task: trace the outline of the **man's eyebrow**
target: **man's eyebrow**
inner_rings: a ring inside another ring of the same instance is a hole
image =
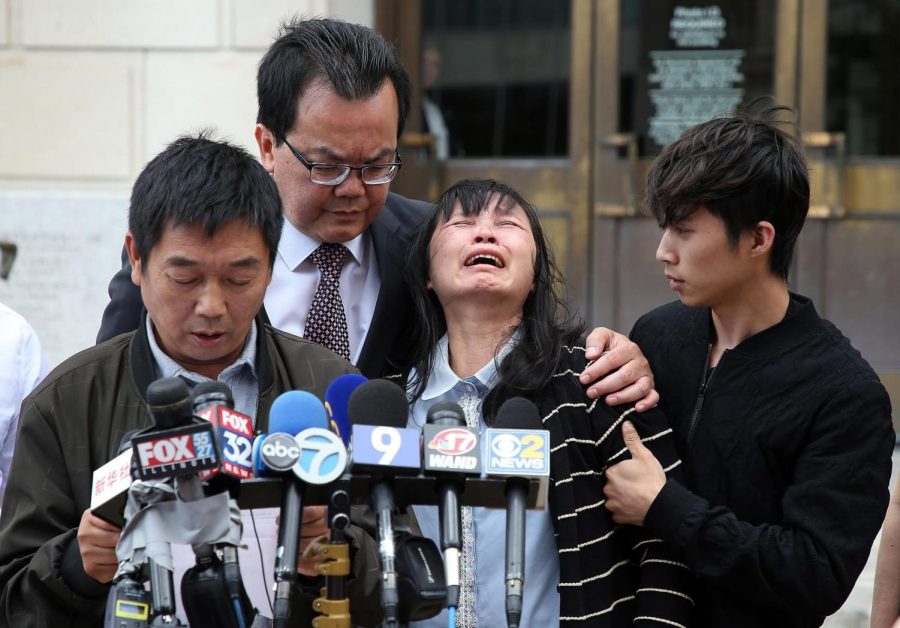
[[[188,268],[199,266],[199,262],[195,260],[185,257],[176,255],[166,259],[165,266],[169,267]],[[247,268],[260,266],[263,261],[254,256],[249,256],[229,263],[229,267],[238,268]]]
[[[262,265],[262,260],[256,257],[252,256],[248,256],[248,257],[232,262],[228,265],[231,267],[246,268],[257,267]]]
[[[350,161],[326,146],[321,146],[310,148],[309,153],[313,155],[321,155],[323,159],[330,162],[344,164]],[[364,164],[383,163],[385,159],[392,157],[397,149],[385,148],[365,161]],[[318,161],[308,158],[306,158],[310,161]]]
[[[199,265],[197,261],[186,257],[175,255],[167,258],[164,265],[168,267],[195,267]]]

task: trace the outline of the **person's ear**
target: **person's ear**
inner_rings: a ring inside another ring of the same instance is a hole
[[[141,286],[142,262],[134,237],[130,231],[128,231],[125,236],[125,246],[131,266],[131,274],[132,282],[137,286]]]
[[[276,163],[275,154],[276,142],[273,134],[266,126],[260,123],[256,125],[255,132],[255,136],[259,150],[260,160],[265,169],[273,176]]]
[[[752,232],[752,237],[751,256],[756,257],[762,255],[766,255],[770,253],[773,247],[776,233],[773,225],[767,221],[760,221],[754,228]]]

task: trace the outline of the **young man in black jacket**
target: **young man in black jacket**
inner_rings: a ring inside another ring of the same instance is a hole
[[[665,479],[661,467],[629,423],[622,427],[633,459],[607,469],[606,504],[617,522],[642,525],[677,549],[700,579],[696,597],[696,626],[817,627],[845,601],[865,563],[886,509],[894,438],[889,397],[870,366],[831,323],[820,318],[809,299],[788,291],[787,276],[793,249],[809,208],[808,169],[795,140],[774,122],[780,107],[756,115],[742,114],[715,119],[691,129],[661,153],[650,171],[646,204],[664,231],[656,256],[679,299],[640,318],[631,335],[649,359],[685,465],[686,486]]]

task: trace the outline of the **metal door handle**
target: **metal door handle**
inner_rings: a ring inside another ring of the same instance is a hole
[[[615,133],[602,138],[599,143],[602,148],[613,149],[625,149],[627,161],[627,170],[624,183],[624,216],[634,216],[638,214],[638,147],[637,138],[634,133]]]
[[[845,217],[846,213],[843,201],[844,195],[846,168],[846,135],[841,132],[833,132],[818,131],[803,133],[804,147],[822,150],[823,154],[830,149],[834,152],[834,173],[829,177],[823,168],[822,186],[823,190],[824,203],[811,204],[808,217],[824,219]]]

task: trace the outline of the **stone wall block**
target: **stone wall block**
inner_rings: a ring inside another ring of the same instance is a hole
[[[132,114],[134,59],[128,56],[90,53],[0,53],[0,81],[4,96],[0,100],[0,120],[4,120],[0,143],[0,178],[72,179],[103,180],[126,178],[131,174]]]
[[[22,42],[25,47],[69,48],[73,47],[143,49],[148,48],[177,48],[182,49],[213,48],[219,45],[219,0],[91,0],[87,2],[74,2],[70,0],[20,0]]]

